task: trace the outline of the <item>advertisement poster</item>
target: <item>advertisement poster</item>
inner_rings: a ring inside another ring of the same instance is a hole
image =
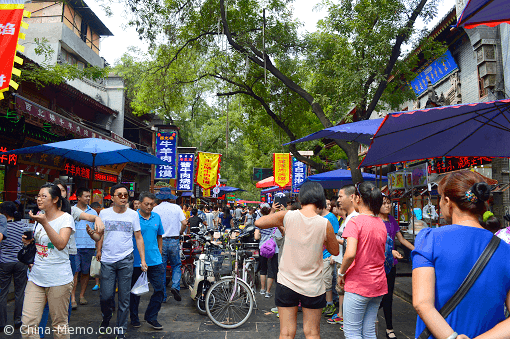
[[[298,194],[299,192],[299,187],[305,180],[307,176],[307,165],[293,157],[292,160],[292,193],[294,194]]]
[[[195,156],[192,152],[188,154],[179,154],[178,159],[179,157],[178,166],[178,176],[177,191],[193,191],[193,186],[194,164]]]
[[[285,187],[289,185],[291,181],[291,158],[290,153],[274,153],[274,165],[273,163],[274,171],[274,180],[276,184],[280,187]]]
[[[165,132],[158,132],[156,138],[156,155],[160,160],[166,161],[170,163],[170,165],[157,165],[156,168],[155,179],[176,179],[176,164],[177,142],[177,131],[167,131]]]
[[[428,172],[427,165],[426,163],[410,168],[412,175],[412,184],[414,187],[418,187],[427,186],[428,183],[427,178]]]

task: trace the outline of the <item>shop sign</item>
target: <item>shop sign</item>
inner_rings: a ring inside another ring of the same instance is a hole
[[[255,181],[260,181],[272,176],[273,174],[273,169],[271,168],[253,168],[253,175],[252,180]]]
[[[136,144],[120,136],[113,132],[111,132],[111,138],[118,143],[122,144],[129,147],[136,149]]]
[[[230,201],[235,201],[235,195],[233,194],[227,194],[227,200]]]
[[[211,197],[211,189],[209,188],[207,189],[202,189],[202,196],[205,197]]]
[[[101,166],[97,167],[99,168],[99,172],[106,173],[118,176],[123,169],[124,169],[127,164],[128,163],[120,163],[122,164],[117,164]]]
[[[440,174],[462,169],[464,169],[492,163],[492,158],[488,157],[445,157],[443,158],[437,158],[430,160],[429,173],[435,173]]]
[[[291,180],[291,160],[290,153],[274,153],[274,165],[273,163],[274,179],[275,183],[282,188],[288,186]]]
[[[7,165],[16,165],[17,163],[17,156],[16,154],[4,155],[6,154],[1,154],[0,157],[0,164]],[[1,147],[0,145],[0,152],[3,153],[8,151],[6,147]]]
[[[389,189],[403,189],[406,187],[406,183],[404,179],[406,176],[407,178],[407,187],[411,187],[411,172],[397,171],[396,172],[392,172],[388,174],[388,185]]]
[[[412,80],[410,85],[416,94],[418,96],[427,90],[429,81],[433,85],[445,77],[458,68],[458,67],[450,51],[447,52],[427,66],[422,70],[414,80]]]
[[[68,163],[66,163],[63,168],[63,169],[66,173],[66,175],[75,177],[79,177],[84,178],[88,180],[90,177],[91,169],[88,167],[80,166]]]
[[[307,176],[307,165],[293,157],[292,160],[292,193],[294,194],[298,194],[300,189],[299,187],[305,180]]]
[[[179,154],[178,159],[179,157],[178,166],[178,176],[177,191],[192,191],[193,189],[194,162],[194,156],[193,152],[188,154]]]
[[[198,155],[197,168],[195,182],[201,187],[206,189],[214,187],[217,185],[219,179],[221,158],[221,154],[213,153],[199,152]]]
[[[117,176],[109,174],[97,172],[95,174],[95,181],[103,181],[108,182],[117,183],[118,179]]]
[[[42,153],[36,153],[34,154],[24,154],[19,156],[19,160],[29,162],[35,164],[46,166],[51,166],[59,168],[61,167],[65,159],[60,156],[56,156],[48,154]]]
[[[176,173],[175,169],[176,163],[177,141],[177,131],[169,131],[167,132],[158,132],[156,138],[156,156],[160,159],[169,163],[169,165],[157,165],[156,170],[155,179],[176,179]]]

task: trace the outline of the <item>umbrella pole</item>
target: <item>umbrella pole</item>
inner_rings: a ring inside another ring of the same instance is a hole
[[[92,155],[93,157],[92,168],[91,173],[91,177],[89,181],[89,188],[92,192],[93,187],[93,183],[95,176],[95,160],[96,154],[93,153]],[[91,203],[93,202],[93,198],[91,199]],[[93,197],[93,195],[91,196]]]

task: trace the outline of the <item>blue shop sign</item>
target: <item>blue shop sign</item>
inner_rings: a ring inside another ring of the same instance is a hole
[[[434,85],[441,80],[458,68],[458,67],[449,49],[446,53],[434,61],[428,66],[423,69],[414,80],[412,80],[410,84],[417,96],[421,95],[421,94],[427,90],[429,80],[433,86]]]

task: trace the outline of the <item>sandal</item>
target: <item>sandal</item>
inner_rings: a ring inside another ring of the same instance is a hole
[[[389,339],[395,339],[397,338],[393,330],[390,332],[386,332],[386,338]]]

